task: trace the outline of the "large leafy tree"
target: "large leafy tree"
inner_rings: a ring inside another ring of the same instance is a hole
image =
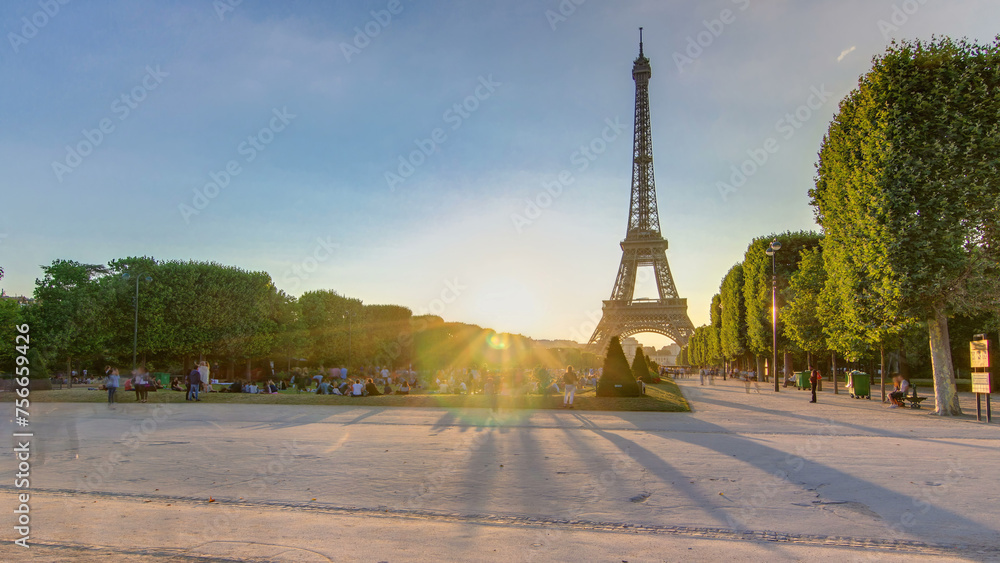
[[[0,298],[0,342],[3,342],[3,346],[0,350],[0,373],[13,373],[15,369],[15,358],[18,354],[14,347],[16,337],[19,333],[16,327],[22,323],[23,315],[22,310],[23,306],[17,299],[4,296]]]
[[[354,336],[360,336],[362,303],[360,299],[348,298],[332,290],[309,291],[300,296],[299,301],[303,323],[307,334],[307,357],[311,365],[347,366],[349,353],[353,357]]]
[[[818,248],[810,248],[802,251],[799,268],[790,278],[788,294],[790,301],[783,312],[785,335],[801,349],[815,356],[827,350],[826,336],[823,331],[823,326],[819,316],[819,296],[826,282],[826,274],[823,263],[822,251]]]
[[[720,334],[720,346],[723,357],[729,360],[733,360],[742,356],[747,352],[747,343],[745,317],[743,268],[742,263],[738,263],[731,268],[722,281],[720,292],[721,323]]]
[[[107,296],[106,317],[114,330],[107,352],[109,357],[130,358],[132,348],[135,296],[138,289],[139,303],[138,349],[142,357],[169,361],[204,357],[243,361],[267,356],[277,344],[278,329],[289,299],[276,289],[267,272],[254,272],[208,262],[160,261],[146,257],[131,257],[109,263],[111,275],[101,279]]]
[[[86,264],[68,260],[55,260],[51,265],[42,267],[44,277],[36,280],[33,305],[25,312],[32,326],[33,346],[39,349],[49,369],[62,361],[66,362],[67,376],[73,368],[74,359],[80,360],[100,354],[109,338],[110,334],[106,317],[102,313],[102,295],[97,281],[108,272],[103,265]]]
[[[927,320],[938,415],[960,414],[948,333],[948,316],[958,309],[983,307],[985,282],[980,281],[999,274],[1000,253],[995,236],[1000,193],[997,187],[1000,147],[1000,40],[988,45],[945,39],[928,41],[893,43],[859,82],[859,86],[842,103],[820,150],[816,187],[812,192],[817,218],[827,236],[823,249],[828,261],[851,275],[848,291],[837,292],[841,307],[853,305],[856,318],[847,318],[847,325],[862,323],[869,314],[869,326],[852,332],[864,334],[869,341],[885,340],[913,318]]]
[[[817,247],[821,236],[816,232],[800,231],[760,237],[753,240],[746,251],[743,264],[745,316],[747,328],[748,349],[757,357],[770,355],[772,351],[772,267],[777,279],[778,337],[778,351],[789,351],[796,348],[795,344],[785,336],[782,325],[783,321],[782,309],[787,300],[787,291],[791,276],[798,268],[799,256],[804,249]],[[773,258],[766,254],[766,250],[775,238],[783,245]]]

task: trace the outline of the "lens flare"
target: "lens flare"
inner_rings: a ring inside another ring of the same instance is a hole
[[[488,336],[487,342],[490,347],[497,350],[504,350],[508,347],[507,336],[496,333],[493,333]]]

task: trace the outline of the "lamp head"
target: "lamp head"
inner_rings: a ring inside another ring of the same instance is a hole
[[[769,247],[765,250],[765,253],[769,256],[774,256],[775,252],[773,248]]]
[[[780,242],[776,239],[770,243],[770,248],[775,251],[776,251],[780,250],[782,246]]]

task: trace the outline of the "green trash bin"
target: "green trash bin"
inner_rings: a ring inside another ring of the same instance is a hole
[[[870,378],[869,374],[854,370],[848,376],[848,385],[850,392],[852,398],[864,398],[871,399],[870,390]]]
[[[811,388],[810,377],[810,371],[802,371],[797,373],[796,381],[796,385],[799,390],[805,390]]]
[[[163,387],[169,389],[171,376],[169,373],[158,372],[154,372],[152,375],[160,384]]]

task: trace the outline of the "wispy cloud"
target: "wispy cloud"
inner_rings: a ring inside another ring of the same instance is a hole
[[[856,50],[856,46],[851,46],[851,47],[841,52],[839,56],[837,57],[837,61],[840,62],[848,55],[854,51]]]

